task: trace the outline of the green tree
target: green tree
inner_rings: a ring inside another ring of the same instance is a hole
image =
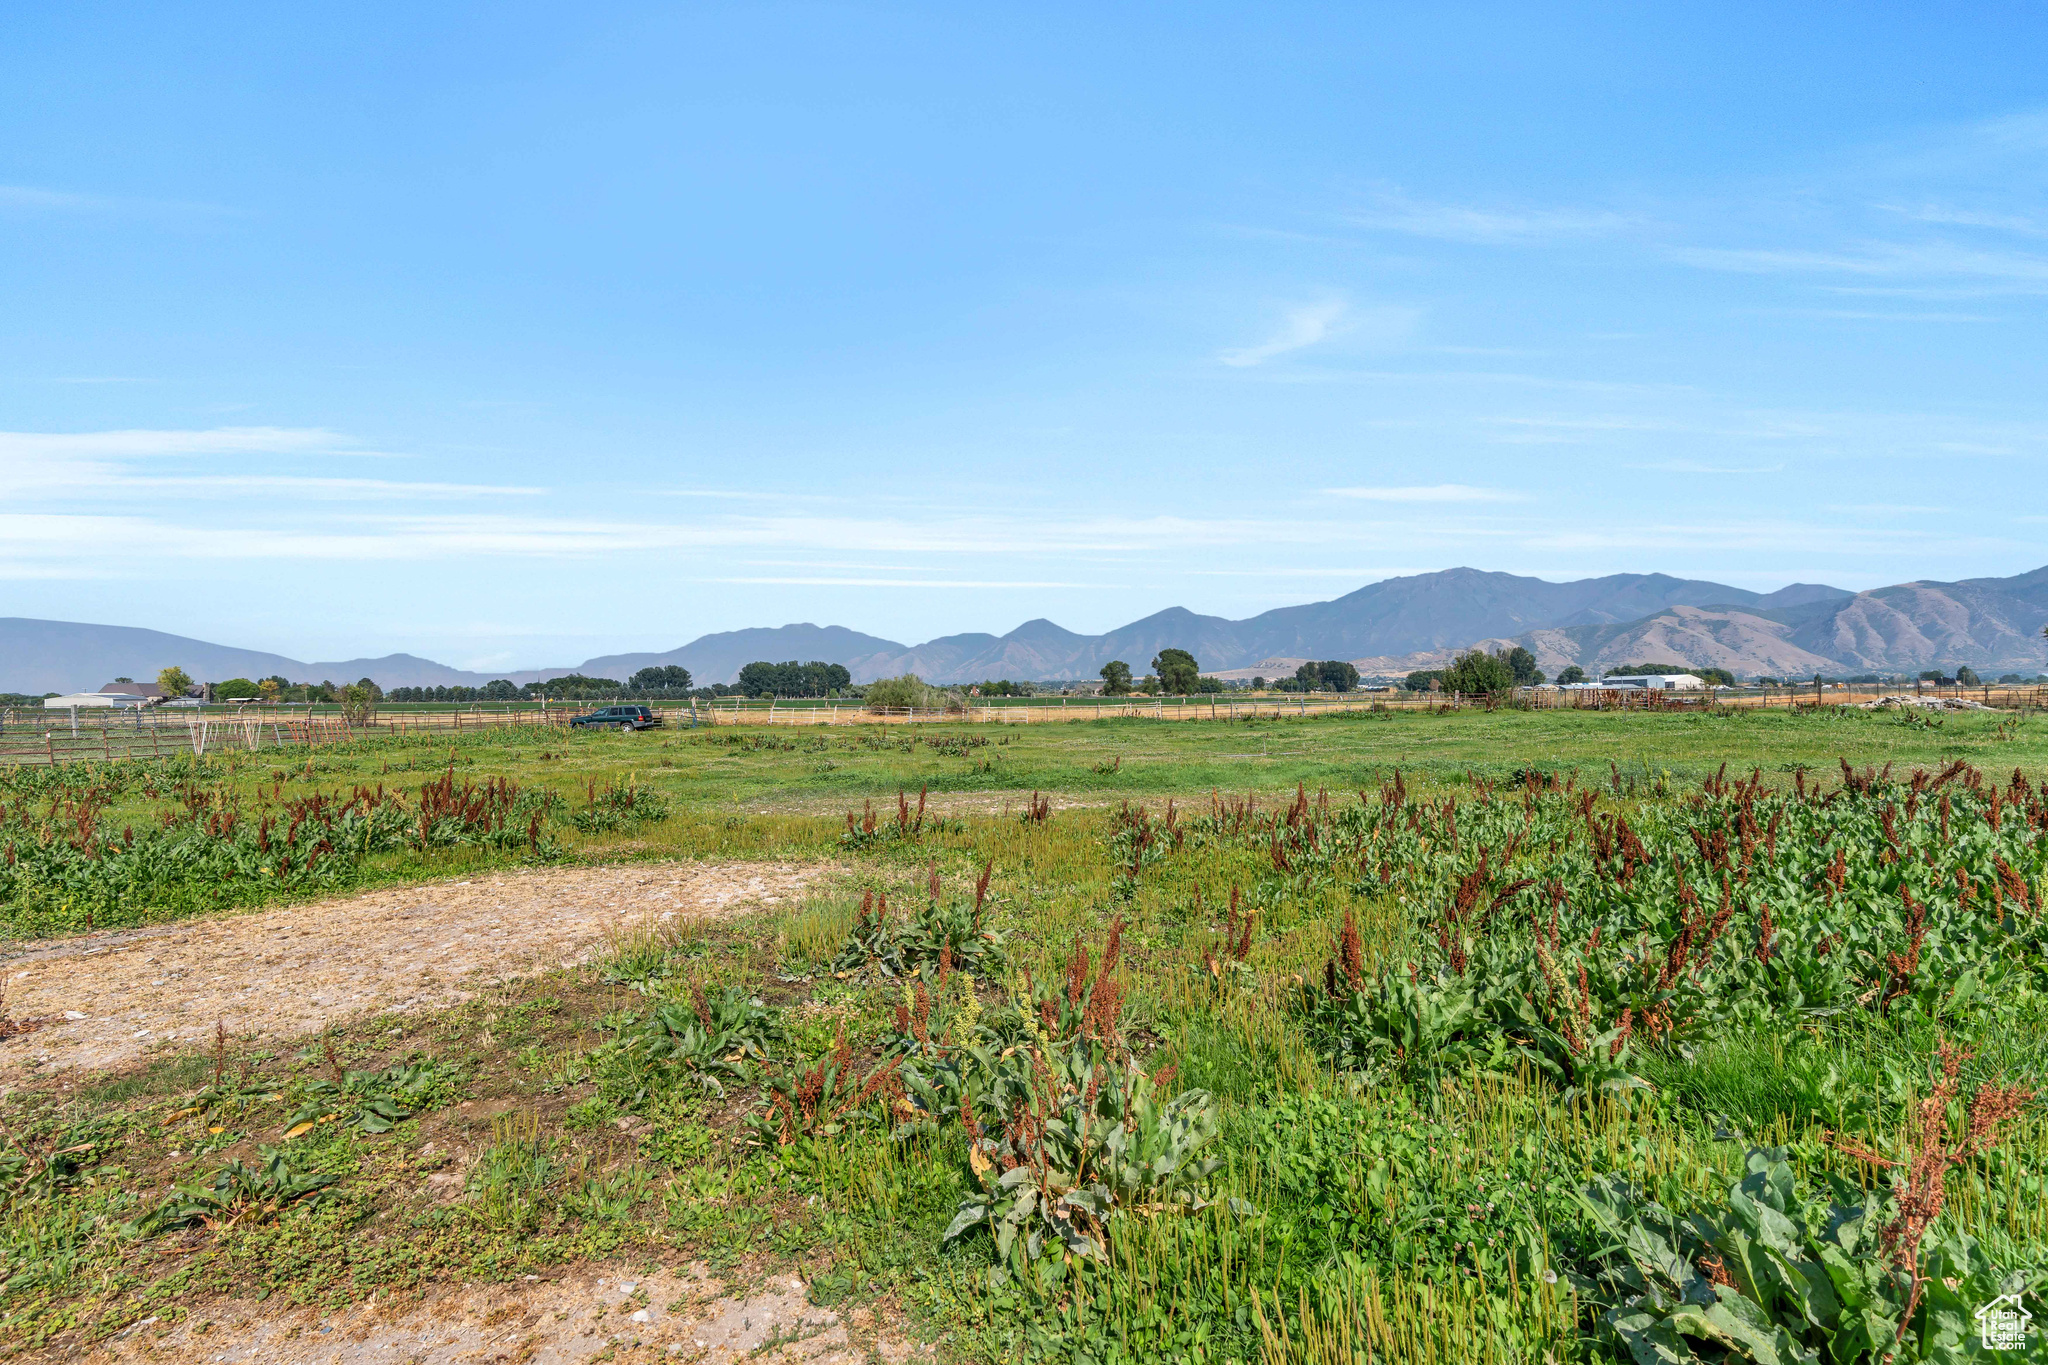
[[[1514,673],[1504,659],[1480,649],[1473,649],[1456,659],[1441,677],[1444,690],[1470,694],[1489,694],[1507,691],[1515,685]]]
[[[1315,664],[1319,689],[1339,693],[1349,692],[1356,689],[1359,677],[1356,667],[1347,660],[1325,660]]]
[[[538,694],[567,699],[577,699],[598,696],[613,696],[624,690],[621,684],[615,680],[572,673],[555,677],[530,685],[531,689]]]
[[[1690,670],[1711,687],[1716,686],[1734,687],[1735,683],[1734,675],[1729,670],[1715,667],[1697,667]]]
[[[501,701],[515,700],[519,694],[519,688],[509,680],[499,679],[487,683],[482,690],[483,697],[488,700]]]
[[[1544,676],[1537,667],[1535,657],[1526,647],[1517,646],[1496,656],[1509,668],[1516,686],[1520,687],[1537,685],[1543,682]]]
[[[1152,662],[1152,670],[1158,679],[1160,690],[1172,694],[1184,695],[1194,690],[1200,678],[1200,666],[1190,652],[1176,648],[1169,648],[1161,650]]]
[[[1560,684],[1574,684],[1584,682],[1587,676],[1584,669],[1580,666],[1574,664],[1568,666],[1560,672],[1556,680]]]
[[[1438,686],[1443,685],[1444,670],[1418,670],[1407,674],[1403,684],[1410,692],[1423,692],[1432,690]]]
[[[375,689],[375,684],[358,683],[347,685],[340,689],[340,703],[343,716],[351,726],[367,724],[374,717],[377,701],[381,700],[381,692]]]
[[[193,680],[181,667],[173,665],[162,669],[157,676],[157,683],[166,701],[185,696],[195,685]]]
[[[820,697],[851,686],[850,674],[844,666],[818,661],[802,663],[793,660],[782,663],[759,661],[744,666],[739,673],[738,688],[745,696]]]
[[[217,701],[225,701],[257,697],[259,693],[258,685],[252,680],[247,678],[235,678],[212,684],[212,698]]]
[[[1113,696],[1129,694],[1133,689],[1130,667],[1127,662],[1120,660],[1113,660],[1103,666],[1099,673],[1104,683],[1103,694]]]
[[[1981,686],[1981,679],[1972,669],[1965,665],[1957,668],[1956,675],[1957,682],[1964,686]]]
[[[693,680],[689,669],[676,665],[662,666],[649,666],[634,673],[628,681],[631,688],[641,691],[672,690],[687,690],[692,686]]]

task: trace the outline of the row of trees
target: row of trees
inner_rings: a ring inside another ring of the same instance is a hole
[[[1180,695],[1215,693],[1226,690],[1219,680],[1202,676],[1199,665],[1190,652],[1177,648],[1165,648],[1157,654],[1151,664],[1152,672],[1134,683],[1129,663],[1113,659],[1099,670],[1105,696],[1129,695],[1133,693]]]
[[[351,691],[359,691],[372,702],[382,700],[385,694],[372,679],[364,678],[355,683],[313,682],[294,682],[279,674],[259,679],[235,678],[201,684],[194,682],[184,669],[174,666],[160,671],[156,682],[166,701],[194,695],[216,702],[256,701],[268,704],[285,703],[343,703]]]
[[[1444,691],[1471,694],[1485,694],[1508,691],[1515,687],[1539,685],[1544,681],[1544,675],[1537,667],[1533,654],[1524,647],[1517,646],[1508,650],[1487,651],[1475,648],[1458,657],[1447,669],[1418,671],[1408,674],[1404,684],[1409,691]]]
[[[759,661],[744,666],[739,672],[737,690],[743,695],[752,697],[771,696],[778,697],[823,698],[851,688],[850,672],[842,665],[817,661],[799,663],[794,660],[782,663]]]
[[[1308,661],[1299,666],[1292,678],[1278,680],[1278,690],[1289,692],[1351,692],[1359,686],[1359,672],[1353,664],[1343,660]]]

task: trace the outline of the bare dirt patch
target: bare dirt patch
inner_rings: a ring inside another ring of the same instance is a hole
[[[30,945],[4,960],[6,1010],[48,1021],[37,1031],[0,1041],[0,1067],[103,1068],[128,1063],[167,1043],[193,1047],[210,1037],[218,1020],[236,1037],[275,1042],[301,1036],[363,1012],[436,1010],[458,1003],[490,983],[587,961],[613,934],[652,921],[718,916],[788,900],[828,869],[822,866],[680,862],[502,872],[465,881],[374,891],[344,899]]]
[[[559,1365],[598,1358],[621,1361],[681,1361],[699,1365],[730,1365],[751,1359],[765,1365],[849,1365],[876,1357],[893,1365],[930,1356],[896,1325],[860,1308],[845,1314],[809,1303],[804,1281],[786,1274],[751,1286],[726,1285],[697,1265],[638,1274],[616,1267],[589,1267],[497,1285],[467,1285],[434,1292],[427,1299],[367,1302],[329,1313],[313,1308],[284,1309],[247,1300],[222,1300],[200,1305],[177,1325],[142,1323],[89,1349],[93,1359],[127,1362],[253,1362],[257,1365],[452,1365],[491,1361]],[[47,1361],[85,1358],[58,1350],[39,1357]]]

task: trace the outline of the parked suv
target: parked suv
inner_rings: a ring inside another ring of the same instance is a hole
[[[613,727],[637,730],[663,725],[662,719],[645,706],[623,705],[608,707],[571,719],[571,728],[590,727]]]

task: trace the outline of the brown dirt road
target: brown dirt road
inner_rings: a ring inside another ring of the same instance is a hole
[[[228,1299],[202,1303],[176,1325],[149,1319],[76,1355],[54,1350],[36,1359],[160,1363],[232,1362],[236,1365],[561,1365],[582,1361],[687,1362],[692,1365],[850,1365],[879,1360],[884,1365],[930,1359],[931,1347],[918,1345],[892,1313],[881,1317],[864,1308],[845,1314],[809,1303],[804,1281],[787,1276],[749,1285],[726,1285],[695,1264],[638,1273],[619,1267],[581,1267],[497,1285],[463,1285],[432,1291],[424,1301],[366,1302],[333,1312]]]
[[[124,1065],[166,1045],[187,1051],[210,1040],[217,1020],[235,1037],[275,1045],[364,1012],[433,1010],[459,1002],[492,982],[586,961],[616,933],[649,924],[783,904],[830,870],[828,866],[679,862],[502,872],[464,881],[373,891],[342,899],[31,944],[0,957],[7,1016],[46,1020],[40,1029],[0,1041],[0,1077],[21,1067],[94,1069]]]

